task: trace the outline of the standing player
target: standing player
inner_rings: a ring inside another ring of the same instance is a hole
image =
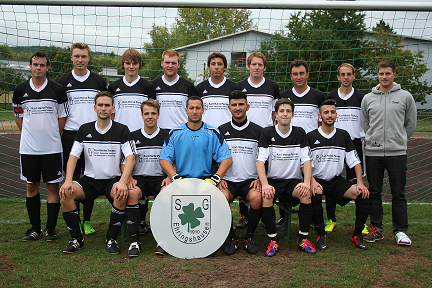
[[[322,121],[322,126],[315,130],[307,134],[312,153],[312,160],[313,164],[312,175],[311,190],[316,193],[323,194],[332,199],[341,206],[343,206],[355,199],[356,213],[355,228],[351,239],[353,245],[362,250],[367,250],[367,246],[363,240],[362,231],[369,213],[369,205],[368,201],[369,193],[368,189],[364,186],[362,176],[362,168],[355,148],[347,131],[335,127],[335,121],[337,117],[336,108],[336,101],[332,99],[327,99],[321,103],[319,116]],[[357,185],[353,185],[353,183],[341,176],[344,165],[345,161],[350,169],[354,169],[357,177]],[[320,221],[313,222],[320,227],[324,226],[323,218],[321,213]]]
[[[311,171],[312,171],[309,146],[306,135],[303,129],[299,127],[291,126],[290,123],[294,115],[294,104],[286,98],[282,98],[276,102],[275,106],[276,116],[278,119],[278,125],[264,128],[260,135],[259,142],[259,151],[256,165],[258,173],[262,186],[262,221],[265,225],[267,233],[271,240],[266,251],[266,256],[273,256],[277,253],[279,245],[275,222],[275,212],[273,206],[274,199],[281,196],[293,206],[300,204],[299,215],[299,221],[298,250],[310,253],[316,253],[314,246],[306,239],[309,233],[309,225],[313,216],[311,198],[317,198],[312,196],[310,189]],[[265,162],[268,162],[268,169],[266,173]],[[322,249],[326,249],[324,245]]]
[[[215,52],[208,56],[207,66],[210,71],[211,77],[198,85],[197,88],[198,95],[202,98],[204,105],[203,121],[208,124],[214,127],[218,127],[222,124],[230,121],[231,115],[228,108],[229,104],[229,94],[233,91],[239,89],[238,85],[234,82],[226,78],[224,74],[227,68],[227,58],[221,53]]]
[[[253,236],[261,217],[261,207],[262,203],[261,190],[261,185],[259,181],[255,163],[258,149],[258,145],[259,135],[262,129],[260,126],[252,122],[246,117],[246,113],[249,108],[246,94],[239,90],[235,90],[229,94],[229,109],[232,115],[232,120],[220,126],[219,129],[224,136],[230,150],[233,159],[233,163],[218,186],[224,194],[229,202],[232,202],[238,195],[249,202],[251,206],[248,216],[248,226],[243,243],[246,250],[252,254],[256,254],[258,250],[253,240]],[[235,253],[239,245],[232,226],[228,236],[229,243],[225,250],[226,254],[231,255]]]
[[[49,68],[49,59],[43,51],[37,51],[30,57],[30,68],[32,77],[16,86],[13,95],[13,109],[16,123],[21,133],[19,153],[21,173],[20,178],[26,182],[26,206],[32,227],[27,231],[23,241],[37,240],[43,236],[40,216],[41,204],[39,191],[41,172],[47,188],[47,219],[45,235],[45,241],[53,241],[57,239],[55,227],[57,223],[58,213],[60,208],[59,189],[59,182],[63,181],[62,168],[62,148],[60,134],[63,129],[69,110],[65,91],[62,86],[46,78],[46,74]]]
[[[368,242],[373,242],[384,238],[382,224],[383,212],[381,195],[385,168],[388,173],[392,197],[392,215],[395,239],[398,245],[411,245],[411,240],[406,234],[408,227],[407,202],[405,196],[407,161],[406,153],[408,140],[415,130],[417,119],[417,113],[414,98],[409,92],[402,90],[400,84],[393,82],[396,75],[396,66],[392,61],[384,60],[377,65],[379,85],[373,88],[371,93],[364,96],[361,107],[362,113],[362,124],[365,131],[366,149],[365,147],[367,176],[370,190],[370,211],[371,229],[368,235],[363,238]]]
[[[111,114],[114,109],[113,102],[113,96],[108,91],[102,91],[95,96],[94,110],[98,117],[96,121],[84,124],[79,129],[67,164],[66,179],[60,190],[61,203],[63,212],[63,216],[72,238],[63,250],[64,253],[72,253],[85,244],[79,226],[79,218],[74,200],[80,200],[88,198],[94,199],[104,194],[113,206],[107,233],[106,247],[111,254],[117,254],[121,251],[116,241],[121,228],[121,224],[126,218],[131,236],[131,244],[128,252],[129,256],[138,256],[140,251],[139,234],[139,212],[137,204],[141,195],[133,193],[137,190],[129,190],[127,184],[135,163],[135,146],[130,137],[129,129],[124,125],[111,120]],[[85,158],[85,165],[84,176],[73,182],[73,174],[78,158],[82,152]],[[126,158],[125,165],[120,165],[122,157]]]
[[[115,111],[112,115],[112,120],[125,125],[132,131],[142,128],[142,122],[136,120],[141,118],[140,104],[149,99],[152,92],[152,84],[148,81],[138,75],[139,71],[142,67],[142,56],[136,49],[128,49],[123,54],[121,60],[121,69],[125,72],[125,76],[112,83],[108,86],[108,90],[114,97],[114,103]]]
[[[66,172],[66,166],[69,156],[77,131],[82,124],[97,120],[93,108],[95,95],[101,91],[106,91],[106,83],[103,77],[96,73],[89,71],[87,67],[90,60],[91,49],[86,43],[80,42],[73,43],[70,48],[71,54],[71,60],[73,64],[73,70],[61,77],[58,81],[66,90],[70,112],[70,116],[66,119],[66,123],[61,137],[63,149],[63,168]],[[87,201],[83,201],[83,211],[84,217],[82,227],[84,234],[94,234],[95,231],[90,222],[91,214],[93,209],[94,201],[90,199],[85,200]],[[80,178],[81,174],[84,170],[84,160],[82,156],[77,163],[73,178],[76,180]],[[79,201],[77,205],[79,210]]]
[[[362,177],[365,177],[366,175],[363,165],[364,161],[364,136],[365,134],[361,122],[361,102],[365,94],[359,90],[353,88],[353,82],[355,78],[355,69],[350,63],[344,63],[337,68],[337,77],[341,84],[340,88],[332,91],[327,95],[327,99],[333,99],[336,103],[337,118],[334,127],[346,130],[350,135],[360,161],[361,166],[363,170]],[[325,225],[325,231],[330,234],[336,227],[336,203],[330,198],[326,198],[326,208],[328,220]],[[346,179],[352,181],[356,181],[356,174],[354,169],[350,169],[348,165],[345,164],[346,172]],[[362,233],[367,235],[367,228]]]
[[[166,129],[170,129],[184,124],[187,120],[187,116],[185,113],[186,101],[191,96],[197,95],[197,93],[193,83],[179,76],[177,72],[180,67],[180,56],[178,52],[174,50],[167,50],[163,52],[161,65],[165,73],[160,77],[152,80],[153,88],[153,92],[160,106],[161,115],[159,119],[159,127]]]

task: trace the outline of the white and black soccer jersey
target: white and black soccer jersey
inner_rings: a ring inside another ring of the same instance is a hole
[[[197,96],[197,92],[193,83],[179,76],[172,82],[166,81],[163,75],[162,76],[151,81],[155,97],[160,105],[160,115],[158,121],[158,126],[165,129],[171,129],[187,122],[187,116],[185,111],[187,99],[191,96]]]
[[[83,152],[85,163],[84,175],[93,179],[106,180],[122,175],[120,165],[122,162],[122,157],[126,158],[130,155],[135,155],[136,151],[134,141],[132,141],[129,129],[124,125],[113,121],[102,131],[97,126],[97,121],[83,124],[78,131],[73,145],[70,154],[78,158]]]
[[[312,176],[324,180],[328,181],[341,174],[343,170],[345,161],[350,168],[351,168],[360,163],[356,150],[348,132],[342,129],[335,128],[332,133],[328,135],[323,132],[321,127],[307,134],[309,144],[311,148],[313,169],[312,167]]]
[[[72,69],[72,72],[67,73],[60,78],[57,82],[60,84],[66,89],[69,105],[70,114],[66,121],[64,130],[77,131],[82,124],[97,120],[97,116],[94,112],[94,96],[101,91],[106,91],[107,89],[105,79],[98,74],[87,70],[87,74],[83,76],[77,76]]]
[[[272,126],[273,124],[272,114],[274,110],[274,105],[276,101],[280,98],[279,88],[277,83],[269,79],[264,78],[258,85],[255,85],[251,82],[250,77],[248,79],[238,82],[241,91],[247,94],[247,100],[250,107],[247,112],[247,116],[251,122],[253,122],[259,125],[264,128],[265,127]]]
[[[319,115],[319,106],[325,99],[324,93],[308,86],[308,88],[301,94],[297,93],[294,88],[286,90],[281,93],[281,98],[287,98],[293,102],[295,106],[294,109],[294,116],[291,121],[291,125],[301,127],[305,130],[306,133],[318,128]]]
[[[141,128],[143,124],[140,107],[141,103],[151,98],[152,93],[152,84],[148,81],[138,76],[136,80],[131,83],[127,82],[125,77],[124,77],[113,82],[108,86],[108,90],[114,97],[115,116],[114,120],[119,123],[126,125],[131,132]]]
[[[334,99],[336,102],[337,118],[335,123],[335,127],[346,130],[350,135],[352,139],[364,138],[365,134],[361,121],[361,103],[363,98],[365,94],[358,90],[353,88],[347,97],[343,97],[340,92],[340,87],[339,89],[332,91],[327,95],[327,99]]]
[[[256,163],[256,157],[257,159],[259,135],[262,129],[262,127],[252,122],[247,119],[243,125],[239,126],[231,121],[219,126],[219,130],[224,137],[231,153],[233,162],[223,179],[234,182],[240,182],[251,179],[257,179],[258,177],[255,161]]]
[[[162,129],[158,128],[154,133],[150,135],[145,132],[143,127],[131,133],[131,137],[135,144],[137,153],[136,158],[135,165],[132,174],[134,176],[166,176],[165,172],[160,165],[160,156],[164,141],[170,131],[167,129]]]
[[[60,153],[63,152],[59,130],[58,119],[69,116],[68,102],[65,90],[61,85],[53,81],[47,79],[41,87],[36,89],[31,79],[16,85],[13,96],[13,106],[14,116],[23,119],[19,152],[20,154],[39,155]]]
[[[306,134],[302,128],[300,127],[291,126],[291,128],[287,134],[282,134],[277,125],[269,127],[263,129],[260,135],[259,142],[259,152],[257,161],[268,162],[267,179],[303,179],[301,169],[306,161],[310,161],[310,149]]]
[[[234,82],[224,77],[223,81],[218,84],[214,84],[211,80],[211,78],[197,85],[197,91],[198,95],[202,98],[204,106],[204,113],[202,118],[204,122],[205,122],[212,126],[217,127],[231,120],[231,114],[228,109],[229,103],[229,95],[232,91],[240,89],[236,82]]]

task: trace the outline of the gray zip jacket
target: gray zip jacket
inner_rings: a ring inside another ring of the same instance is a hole
[[[408,92],[401,89],[401,85],[394,82],[394,87],[386,93],[379,91],[379,85],[373,88],[371,93],[366,94],[363,99],[361,105],[362,117],[361,121],[366,134],[365,137],[366,144],[365,153],[368,156],[393,156],[406,155],[407,145],[407,141],[415,130],[417,122],[417,112],[413,96]]]

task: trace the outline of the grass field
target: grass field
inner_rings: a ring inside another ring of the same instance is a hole
[[[338,225],[337,230],[328,236],[328,250],[309,255],[297,251],[295,235],[298,230],[298,219],[296,214],[293,215],[292,235],[290,240],[283,239],[280,231],[280,251],[275,257],[269,258],[263,255],[268,241],[263,228],[259,225],[255,238],[259,251],[257,255],[250,255],[242,248],[233,256],[224,256],[224,244],[214,256],[201,259],[183,260],[168,256],[161,257],[154,254],[155,242],[151,234],[141,237],[142,251],[140,256],[131,260],[127,256],[128,241],[119,243],[123,253],[116,255],[109,255],[104,245],[110,207],[104,199],[96,202],[92,219],[97,234],[85,237],[85,247],[70,256],[60,252],[70,237],[60,213],[58,228],[60,232],[58,241],[46,244],[42,239],[35,242],[21,242],[29,223],[24,202],[4,199],[0,202],[0,287],[7,287],[249,287],[431,287],[432,255],[432,209],[431,205],[411,204],[408,209],[410,224],[409,235],[413,241],[412,247],[401,247],[396,245],[392,234],[390,205],[384,205],[385,239],[369,245],[369,250],[361,251],[350,244],[354,218],[354,205],[350,204],[337,208]],[[238,217],[238,207],[232,207],[235,219]],[[42,219],[46,219],[45,210],[46,205],[42,205]],[[311,231],[310,241],[316,239],[316,233]],[[239,239],[243,238],[245,230],[241,230],[238,234]]]

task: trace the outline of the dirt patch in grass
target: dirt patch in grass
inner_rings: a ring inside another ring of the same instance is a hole
[[[11,264],[10,261],[10,256],[11,255],[7,254],[3,256],[0,256],[0,272],[11,271],[17,269],[18,269],[18,267]]]

